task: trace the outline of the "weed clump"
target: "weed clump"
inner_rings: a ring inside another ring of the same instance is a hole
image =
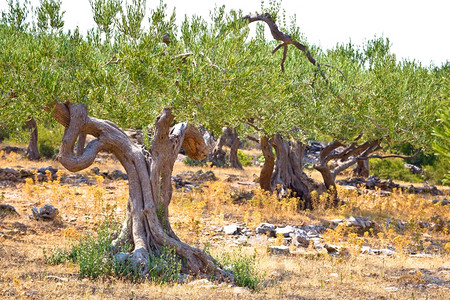
[[[258,270],[258,262],[256,254],[256,249],[253,255],[249,256],[245,255],[242,251],[242,247],[240,247],[231,253],[224,253],[220,255],[218,259],[223,266],[225,270],[231,272],[234,276],[235,283],[239,286],[247,287],[253,290],[257,290],[260,286],[262,282],[263,278],[262,272]]]
[[[163,283],[176,281],[179,276],[181,268],[181,262],[176,255],[175,250],[168,247],[164,247],[156,254],[151,257],[145,265],[137,264],[131,260],[122,258],[132,251],[132,245],[128,243],[113,249],[112,243],[120,228],[120,224],[112,214],[108,214],[99,226],[95,236],[87,235],[83,237],[73,245],[70,250],[65,250],[58,248],[51,249],[50,254],[44,253],[45,263],[53,265],[62,264],[68,262],[72,262],[78,264],[80,269],[79,274],[81,277],[96,278],[103,276],[111,276],[128,279],[132,281],[140,280],[145,278],[158,283]]]

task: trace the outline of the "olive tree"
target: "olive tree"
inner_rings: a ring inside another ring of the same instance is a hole
[[[179,37],[175,31],[174,18],[166,18],[164,10],[161,6],[150,20],[150,31],[142,33],[139,39],[133,42],[119,36],[100,44],[99,40],[85,39],[77,33],[40,35],[19,31],[8,25],[0,25],[0,89],[2,93],[2,107],[0,118],[6,121],[8,126],[16,126],[17,120],[31,115],[38,121],[50,122],[51,117],[66,128],[57,159],[68,170],[76,172],[90,167],[99,151],[107,151],[114,154],[126,170],[129,180],[129,197],[126,216],[120,234],[113,244],[117,250],[122,243],[133,244],[133,251],[120,257],[145,269],[146,262],[165,247],[171,247],[183,263],[183,271],[218,278],[225,275],[213,258],[202,250],[191,247],[180,240],[170,226],[169,209],[172,193],[171,174],[176,157],[182,146],[191,159],[202,159],[207,156],[206,145],[194,124],[202,124],[214,129],[226,124],[234,127],[242,121],[246,113],[245,107],[255,94],[275,94],[268,85],[254,94],[256,88],[266,77],[261,75],[264,66],[252,67],[260,58],[251,54],[258,49],[248,50],[244,42],[249,31],[243,29],[241,15],[236,12],[225,14],[223,9],[214,12],[212,25],[199,18],[185,19]],[[154,134],[147,148],[132,143],[119,126],[136,127],[152,127]],[[95,138],[84,146],[85,135],[91,135]],[[98,24],[111,25],[109,20],[98,19]],[[255,71],[254,83],[246,82]],[[248,85],[248,90],[241,93],[239,87]],[[14,119],[9,117],[12,112],[16,114]],[[243,60],[247,67],[241,68]],[[112,34],[108,27],[105,33]],[[9,97],[12,92],[16,97]]]

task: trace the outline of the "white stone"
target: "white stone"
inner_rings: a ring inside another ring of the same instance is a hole
[[[229,235],[233,235],[238,233],[239,231],[239,227],[235,224],[231,224],[233,225],[228,225],[223,227],[223,230],[225,234]]]

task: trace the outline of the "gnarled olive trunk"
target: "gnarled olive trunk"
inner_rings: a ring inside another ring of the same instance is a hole
[[[242,170],[244,168],[243,167],[238,157],[238,150],[241,143],[236,130],[234,127],[231,131],[230,137],[231,141],[230,150],[230,167],[233,168]]]
[[[229,129],[228,127],[223,127],[222,130],[222,134],[217,141],[210,157],[209,160],[210,161],[212,166],[221,167],[225,167],[226,165],[226,153],[223,149],[223,145],[225,147]]]
[[[271,142],[276,152],[276,161],[275,170],[272,176],[271,182],[271,186],[275,188],[279,195],[286,196],[293,195],[301,198],[303,202],[302,208],[312,209],[311,192],[317,188],[314,184],[312,179],[307,176],[303,171],[302,167],[302,163],[305,145],[297,141],[284,141],[280,134],[275,134]]]
[[[368,141],[360,145],[357,144],[357,140],[362,136],[359,136],[354,142],[347,146],[338,141],[335,141],[327,145],[320,153],[319,162],[313,167],[321,173],[325,186],[337,205],[338,197],[336,183],[336,177],[341,172],[360,161],[366,160],[367,155],[379,148],[380,140]],[[333,169],[330,168],[329,163],[332,160],[340,160],[341,164]]]
[[[38,130],[36,121],[32,118],[30,118],[30,119],[26,121],[27,128],[29,129],[31,135],[27,149],[27,158],[30,160],[39,160],[41,156],[39,152],[38,145]]]
[[[202,250],[193,248],[181,241],[170,228],[168,206],[172,196],[171,173],[178,153],[182,145],[189,156],[195,159],[203,158],[207,155],[205,143],[195,128],[184,123],[178,124],[171,129],[170,125],[174,118],[170,109],[164,109],[157,119],[155,126],[155,133],[150,152],[133,143],[124,132],[113,123],[88,116],[88,109],[83,105],[65,104],[57,103],[53,110],[53,115],[66,129],[57,159],[69,170],[73,172],[79,171],[88,167],[93,163],[97,153],[101,151],[107,151],[115,155],[127,172],[129,180],[129,197],[126,217],[120,235],[113,243],[113,247],[129,241],[135,248],[127,259],[134,263],[144,266],[152,255],[157,255],[163,247],[169,247],[173,249],[183,263],[182,271],[205,276],[213,275],[221,278],[225,273],[215,265],[214,259]],[[77,140],[82,134],[90,134],[96,138],[87,144],[79,156],[74,154],[74,147]]]
[[[230,162],[229,167],[237,169],[243,169],[242,165],[239,160],[237,153],[240,145],[240,141],[237,132],[235,128],[231,128],[226,126],[222,128],[222,134],[218,140],[212,152],[211,158],[209,160],[211,161],[213,166],[220,167],[224,167],[228,165],[227,162],[226,152],[223,149],[224,146],[230,146]]]
[[[357,162],[357,166],[353,171],[355,176],[364,177],[364,178],[368,178],[370,174],[369,167],[369,160],[367,159],[358,159]]]
[[[267,136],[262,136],[260,143],[262,152],[265,160],[262,169],[261,169],[259,181],[261,189],[268,191],[272,191],[272,187],[271,180],[275,164],[275,160],[269,140]]]

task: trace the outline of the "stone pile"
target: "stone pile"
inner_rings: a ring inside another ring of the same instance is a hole
[[[8,215],[20,216],[19,214],[14,207],[8,204],[0,204],[0,218],[6,217]]]
[[[128,178],[127,174],[119,170],[114,170],[111,172],[106,171],[100,172],[100,169],[97,167],[95,167],[91,169],[91,171],[94,175],[101,176],[107,179],[112,180],[128,180]]]
[[[45,205],[39,209],[35,206],[32,207],[32,215],[30,215],[30,218],[35,218],[33,219],[40,220],[51,221],[55,219],[59,214],[59,210],[52,205],[48,204]]]
[[[316,255],[326,253],[335,256],[347,256],[351,255],[349,249],[343,244],[334,245],[326,242],[322,235],[327,228],[336,228],[338,226],[342,226],[351,227],[351,232],[363,232],[368,231],[372,228],[376,231],[380,230],[382,226],[386,226],[390,228],[394,223],[399,228],[405,228],[408,224],[396,219],[391,219],[384,223],[378,224],[368,217],[357,217],[351,216],[345,219],[337,219],[329,221],[329,227],[321,225],[291,226],[292,225],[278,226],[268,223],[262,223],[253,229],[247,227],[242,223],[234,223],[215,230],[214,236],[221,234],[227,239],[231,239],[235,245],[245,244],[258,245],[267,245],[267,252],[273,255]],[[396,249],[393,247],[381,248],[374,248],[367,246],[362,246],[360,250],[361,254],[391,256],[396,255]],[[441,218],[436,217],[433,224],[423,224],[423,226],[442,226],[446,226]],[[409,253],[413,257],[419,257],[425,254],[419,254]],[[281,244],[275,245],[281,241]]]
[[[57,180],[57,170],[50,166],[44,168],[28,170],[21,168],[17,169],[9,168],[0,168],[0,181],[19,182],[25,182],[25,178],[35,178],[40,182],[48,180],[47,173],[50,172],[50,176],[52,180]],[[36,178],[35,176],[36,173]]]
[[[22,156],[26,156],[27,150],[26,148],[22,148],[13,146],[6,146],[1,149],[5,154],[16,153],[22,155]]]
[[[182,188],[186,191],[191,191],[194,189],[199,189],[201,188],[200,184],[210,181],[214,181],[218,180],[218,179],[213,172],[209,170],[205,172],[200,170],[196,172],[188,171],[179,173],[171,177],[172,182],[177,190]]]
[[[346,178],[342,180],[338,180],[337,183],[343,186],[349,186],[358,187],[363,186],[367,189],[373,190],[378,189],[385,191],[391,192],[395,189],[400,189],[404,191],[409,193],[418,194],[427,193],[433,195],[441,195],[444,193],[435,187],[437,186],[425,184],[423,187],[416,187],[412,185],[408,186],[403,186],[395,183],[390,179],[383,181],[378,177],[371,175],[367,180],[361,177]]]

